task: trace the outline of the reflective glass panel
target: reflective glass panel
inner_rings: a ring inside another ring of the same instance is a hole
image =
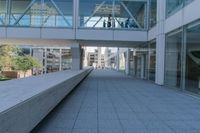
[[[154,81],[155,81],[155,75],[156,61],[156,42],[154,41],[150,43],[149,46],[149,62],[148,75],[148,79]]]
[[[156,24],[157,12],[157,0],[150,0],[150,13],[149,11],[150,15],[150,19],[149,21],[150,25],[149,23],[150,27],[152,27]]]
[[[61,49],[62,53],[61,52],[62,56],[61,54],[62,66],[62,68],[60,69],[65,70],[71,69],[72,65],[72,60],[71,49]]]
[[[146,26],[145,21],[146,23],[146,15],[147,3],[143,1],[139,1],[121,0],[81,0],[80,3],[79,18],[81,27],[102,28],[118,28],[139,29],[144,29]]]
[[[166,9],[167,13],[167,17],[168,16],[172,14],[183,7],[183,4],[184,0],[167,0],[167,11]]]
[[[6,0],[0,0],[0,25],[5,25],[6,23],[6,15],[7,9],[6,8],[7,4],[6,6]]]
[[[19,26],[26,26],[45,27],[72,27],[72,21],[73,1],[71,0],[42,0],[44,1],[38,0],[12,0],[11,5],[10,25]]]
[[[174,87],[180,88],[181,80],[181,55],[182,37],[182,31],[178,30],[179,31],[176,31],[167,35],[166,38],[166,43],[165,60],[165,85],[169,86]]]
[[[186,52],[186,69],[185,86],[186,90],[196,93],[200,94],[200,37],[199,39],[200,33],[200,25],[199,21],[188,26],[187,30]]]

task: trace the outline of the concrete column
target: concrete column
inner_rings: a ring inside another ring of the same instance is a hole
[[[73,44],[71,45],[72,59],[72,70],[80,70],[81,68],[81,48],[79,44]]]
[[[140,75],[142,80],[143,78],[144,80],[144,70],[145,72],[144,68],[146,68],[144,66],[145,62],[144,64],[145,59],[144,61],[144,55],[141,55],[141,75]]]
[[[117,58],[116,64],[117,66],[116,70],[119,71],[119,48],[117,48],[117,56],[116,54]]]
[[[62,69],[62,49],[60,47],[59,52],[60,52],[59,63],[59,71],[63,70]]]
[[[45,66],[44,64],[45,70],[45,75],[47,72],[47,48],[45,46],[44,50],[45,54]]]
[[[166,1],[167,0],[158,0],[157,3],[157,27],[156,44],[156,73],[155,77],[156,75],[155,83],[160,84],[158,85],[163,85],[164,83],[164,68],[165,52],[165,36],[164,29],[165,17]]]
[[[130,49],[128,48],[126,52],[126,67],[125,71],[126,75],[129,75],[130,71]]]

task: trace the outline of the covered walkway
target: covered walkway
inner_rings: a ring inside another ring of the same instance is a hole
[[[95,70],[66,98],[31,132],[34,133],[200,133],[200,99],[194,98],[186,94],[175,91],[164,87],[158,86],[150,82],[131,78],[117,72],[109,70]]]

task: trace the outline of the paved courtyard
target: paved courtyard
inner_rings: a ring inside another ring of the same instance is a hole
[[[44,119],[31,133],[200,133],[200,99],[195,98],[186,94],[182,93],[163,87],[154,84],[148,81],[135,79],[125,76],[121,73],[109,70],[94,70],[87,78]]]

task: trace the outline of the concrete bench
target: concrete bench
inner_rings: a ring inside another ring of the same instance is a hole
[[[87,70],[74,71],[70,70],[66,71],[53,73],[34,77],[19,79],[2,82],[0,82],[0,133],[28,133],[56,106],[77,84],[87,76],[92,69],[85,69]]]

